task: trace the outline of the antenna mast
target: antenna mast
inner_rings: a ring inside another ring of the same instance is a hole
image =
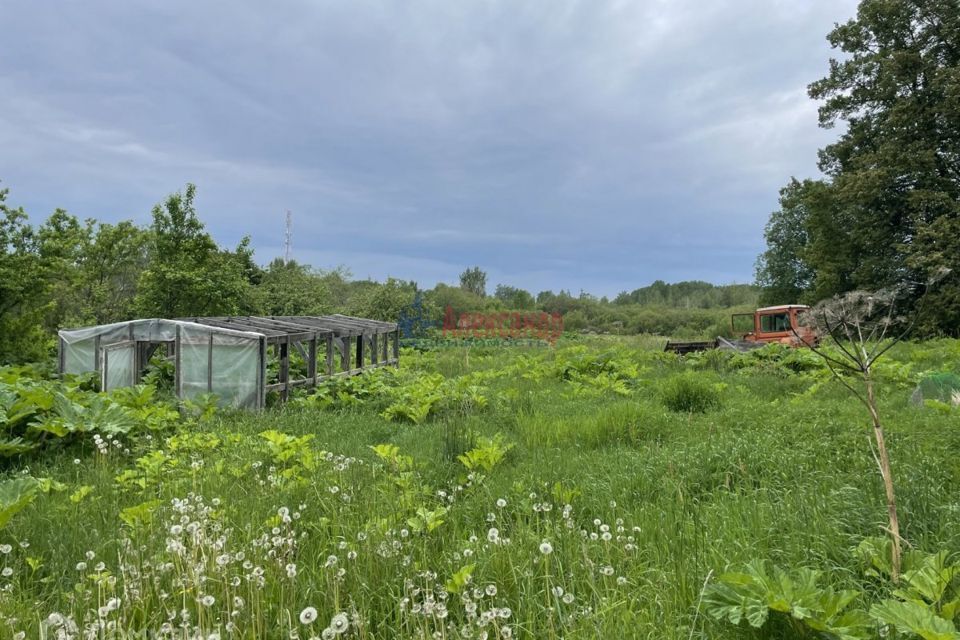
[[[286,217],[285,239],[284,260],[284,264],[287,265],[291,261],[292,247],[292,215],[290,210],[286,210]]]

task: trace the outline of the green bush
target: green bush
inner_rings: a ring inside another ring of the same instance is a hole
[[[667,408],[675,412],[702,413],[721,404],[721,389],[716,385],[705,381],[695,374],[685,373],[667,380],[661,387],[661,400]]]

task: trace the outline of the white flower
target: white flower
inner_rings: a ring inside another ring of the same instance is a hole
[[[318,614],[317,609],[311,606],[308,606],[302,610],[299,616],[300,623],[306,625],[311,624],[316,621]]]
[[[563,596],[564,592],[563,588],[560,586],[556,586],[552,588],[552,592],[555,597],[559,598]]]
[[[213,605],[215,602],[214,596],[210,595],[205,595],[200,598],[199,602],[203,605],[208,607]]]
[[[337,635],[341,635],[347,631],[349,627],[349,620],[347,614],[342,611],[334,616],[331,620],[329,628]]]
[[[286,565],[286,571],[289,578],[295,578],[297,574],[297,568],[296,564],[291,563]]]
[[[0,554],[5,554],[3,555],[9,554],[12,550],[12,546],[9,544],[2,544],[4,545],[0,545]]]
[[[357,552],[352,550],[347,553],[347,558],[350,560],[355,560],[357,557]]]
[[[321,640],[331,640],[337,635],[335,631],[327,626],[321,633]]]
[[[0,573],[3,577],[10,577],[13,573],[13,569],[9,567],[4,567]]]
[[[497,589],[496,585],[492,584],[488,584],[485,589],[486,595],[490,597],[494,597],[497,593]]]
[[[76,564],[76,570],[79,571],[83,571],[87,569],[87,563],[81,561]]]
[[[614,571],[613,567],[609,565],[606,565],[601,568],[600,572],[605,576],[609,576],[613,575]]]
[[[546,540],[544,540],[539,547],[540,552],[544,555],[548,555],[552,553],[553,548],[550,542]]]
[[[563,598],[562,599],[564,603],[569,604],[573,602],[574,600],[574,596],[573,594],[568,592],[569,593],[564,594]]]
[[[488,532],[487,537],[488,541],[496,543],[499,539],[499,530],[495,527],[491,527]]]
[[[335,566],[338,564],[338,557],[335,555],[329,555],[326,560],[325,565],[327,568]]]
[[[498,508],[502,508],[506,507],[507,503],[506,499],[501,498],[496,501],[496,504]]]

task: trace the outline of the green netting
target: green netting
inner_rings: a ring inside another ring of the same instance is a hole
[[[922,378],[911,396],[911,400],[914,404],[922,405],[925,400],[936,400],[942,402],[952,402],[955,394],[960,394],[960,375],[946,372],[927,375]]]

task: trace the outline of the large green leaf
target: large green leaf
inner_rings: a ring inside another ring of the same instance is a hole
[[[952,622],[938,616],[928,606],[915,602],[905,602],[893,600],[886,600],[870,607],[870,615],[881,623],[892,626],[899,632],[914,634],[926,640],[960,640],[960,636]]]
[[[30,504],[36,496],[40,489],[39,481],[31,477],[21,477],[0,482],[0,528],[4,527],[12,518],[16,514]]]

